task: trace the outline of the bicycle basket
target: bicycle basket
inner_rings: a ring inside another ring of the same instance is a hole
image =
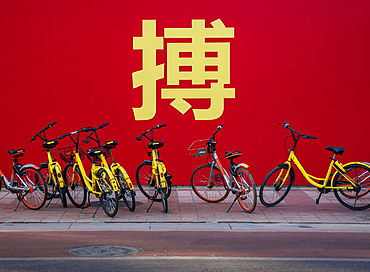
[[[73,146],[69,146],[71,147],[66,147],[58,149],[59,155],[60,153],[60,158],[67,163],[73,162],[74,160],[74,155],[75,147]],[[85,154],[84,150],[80,148],[79,152],[81,160],[83,160]]]
[[[207,144],[208,140],[206,139],[202,139],[204,140],[198,140],[194,141],[188,149],[189,151],[189,155],[194,156],[192,157],[196,157],[205,156],[207,153]]]

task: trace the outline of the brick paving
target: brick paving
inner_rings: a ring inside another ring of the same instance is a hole
[[[154,203],[150,211],[146,212],[150,203],[137,188],[137,206],[135,212],[130,212],[122,202],[117,215],[113,218],[108,217],[100,207],[94,218],[93,215],[97,207],[98,199],[91,195],[92,206],[85,209],[77,209],[68,201],[68,208],[63,208],[59,200],[55,199],[45,205],[42,209],[35,211],[30,210],[22,204],[14,211],[18,201],[14,195],[3,189],[0,193],[0,223],[80,223],[103,222],[132,223],[204,223],[208,222],[227,223],[296,223],[301,224],[305,223],[312,224],[322,223],[341,224],[370,224],[370,210],[358,211],[352,211],[342,206],[331,193],[322,196],[319,206],[315,204],[315,199],[318,195],[318,191],[314,188],[306,187],[294,187],[283,202],[274,207],[266,208],[258,201],[256,210],[252,213],[245,213],[237,202],[228,214],[226,212],[233,199],[231,195],[224,201],[220,203],[207,203],[198,198],[188,186],[179,186],[174,188],[169,200],[169,211],[166,215],[162,210],[161,203]]]

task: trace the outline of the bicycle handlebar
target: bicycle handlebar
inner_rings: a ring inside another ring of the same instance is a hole
[[[147,138],[146,134],[154,130],[154,129],[158,129],[163,127],[168,125],[166,124],[160,124],[162,125],[158,125],[148,130],[140,135],[136,138],[137,141],[141,141],[143,136],[146,136]]]
[[[83,141],[83,143],[88,143],[88,140],[91,135],[99,129],[101,129],[110,124],[107,122],[106,122],[95,128],[91,127],[83,128],[82,130],[86,132],[90,132],[85,138]]]
[[[216,130],[213,134],[211,138],[210,139],[211,142],[213,140],[214,142],[215,136],[221,129],[222,129],[224,125],[222,124],[218,126]]]
[[[60,139],[66,138],[65,137],[79,133],[85,131],[83,130],[78,130],[80,131],[76,131],[62,135],[56,138],[59,140]]]
[[[40,134],[50,128],[58,122],[55,121],[49,124],[44,128],[37,133],[32,137],[30,142],[34,141],[36,138],[37,137],[39,136],[40,138]]]
[[[283,123],[285,124],[279,124],[282,126],[287,129],[288,129],[293,133],[295,133],[303,138],[308,139],[317,139],[317,137],[303,134],[291,128],[289,124],[285,121]]]
[[[56,138],[58,139],[62,139],[68,136],[83,132],[93,132],[106,126],[110,124],[107,122],[103,124],[96,128],[90,127],[86,127],[82,128],[79,130],[69,133],[62,135]],[[92,134],[90,133],[88,136],[89,136]]]

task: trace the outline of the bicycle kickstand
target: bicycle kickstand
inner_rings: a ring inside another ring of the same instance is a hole
[[[155,201],[155,200],[158,195],[158,191],[156,191],[152,198],[152,201],[146,212],[148,213],[152,206]]]
[[[19,194],[18,197],[17,197],[19,201],[14,211],[14,212],[17,211],[18,208],[23,199],[27,193],[24,195],[21,196],[23,197],[19,197]]]
[[[94,218],[97,212],[101,205],[99,201],[99,204],[92,217],[93,218]]]
[[[238,193],[240,192],[236,193],[236,195],[232,203],[227,211],[228,214],[229,212],[230,211],[232,207],[235,203],[238,198],[239,196],[240,198],[240,193]]]
[[[82,208],[82,209],[89,208],[87,207],[91,206],[90,198],[91,192],[88,192],[87,199],[87,204],[83,205]]]
[[[316,198],[316,204],[318,205],[321,197],[323,193],[324,192],[320,192],[319,196]]]

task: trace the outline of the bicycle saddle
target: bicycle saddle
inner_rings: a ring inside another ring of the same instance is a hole
[[[225,158],[228,159],[234,159],[239,157],[243,154],[242,153],[241,151],[226,151]]]
[[[24,155],[25,153],[25,149],[18,149],[16,150],[8,150],[8,152],[10,155],[11,156],[16,158]]]
[[[97,157],[104,152],[103,151],[102,149],[90,149],[87,154],[89,154],[87,155],[93,157]]]
[[[158,149],[164,146],[164,142],[160,141],[156,141],[154,142],[150,142],[148,145],[149,148],[152,149]]]
[[[103,144],[103,148],[108,150],[114,148],[118,145],[118,142],[113,140],[111,141],[107,141],[107,142]]]
[[[57,146],[58,142],[57,140],[49,140],[51,141],[44,142],[43,145],[44,148],[53,148]]]
[[[345,148],[343,147],[336,147],[328,146],[327,145],[326,150],[332,151],[332,152],[337,155],[341,155],[345,152]]]

